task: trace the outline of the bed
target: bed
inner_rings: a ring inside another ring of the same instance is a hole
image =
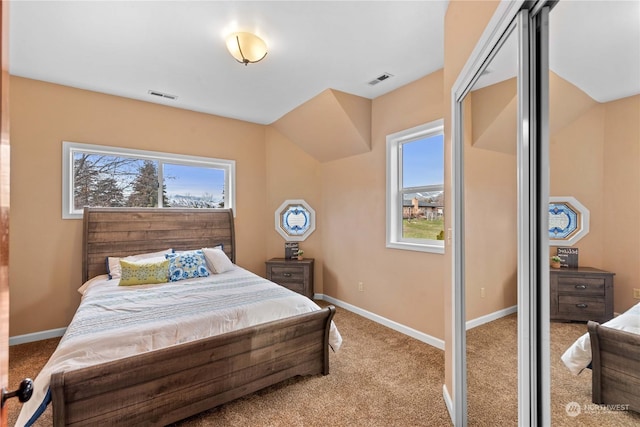
[[[592,370],[592,403],[602,404],[628,405],[628,409],[640,413],[640,302],[625,312],[602,325],[590,320],[587,325],[588,331],[569,347],[561,357],[562,361],[573,374],[577,375],[590,365]]]
[[[35,381],[33,398],[22,408],[17,425],[29,425],[44,409],[49,400],[52,404],[54,425],[165,425],[185,418],[295,376],[329,374],[329,348],[337,350],[342,340],[332,320],[335,310],[332,306],[322,309],[309,299],[235,265],[235,237],[232,211],[219,209],[85,208],[84,218],[82,302],[58,347]],[[167,253],[159,259],[185,256],[199,248],[215,248],[216,254],[223,252],[229,264],[223,273],[165,283],[121,286],[126,276],[110,278],[106,261],[144,253]]]

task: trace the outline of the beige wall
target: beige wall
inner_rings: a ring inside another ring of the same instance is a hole
[[[550,93],[550,120],[551,126],[550,149],[550,196],[573,196],[590,210],[590,232],[572,246],[579,249],[579,265],[614,271],[614,312],[622,312],[638,302],[633,297],[633,288],[639,287],[640,267],[637,261],[640,257],[640,223],[637,219],[637,214],[640,210],[640,101],[640,95],[605,103],[598,103],[578,88],[552,74]],[[551,247],[550,253],[555,254],[557,248]]]
[[[633,288],[640,288],[640,224],[638,217],[640,205],[640,94],[604,104],[605,116],[605,146],[603,152],[604,161],[603,208],[603,266],[616,273],[614,281],[614,311],[621,313],[640,301],[633,299]]]
[[[10,322],[12,336],[64,327],[68,324],[79,302],[79,294],[75,291],[81,284],[81,220],[63,220],[61,216],[61,166],[62,140],[237,160],[237,260],[240,265],[259,274],[264,274],[266,201],[265,186],[266,177],[264,127],[244,122],[56,85],[15,77],[11,77],[11,182],[10,289],[11,293]]]
[[[372,137],[370,152],[321,163],[312,158],[272,127],[266,131],[269,211],[273,211],[287,198],[304,198],[317,211],[317,229],[302,245],[306,256],[316,259],[316,293],[322,293],[441,339],[443,335],[442,278],[444,268],[441,255],[389,249],[385,248],[386,184],[386,135],[443,117],[442,71],[438,71],[379,98],[373,100],[371,109]],[[282,256],[284,240],[272,229],[274,221],[270,219],[267,240],[269,256]],[[358,281],[364,284],[364,292],[358,291]],[[337,142],[328,139],[322,142],[329,145]]]
[[[320,219],[324,258],[323,279],[326,294],[438,338],[443,339],[443,303],[442,286],[445,267],[443,255],[385,248],[386,184],[386,135],[438,119],[443,117],[442,71],[438,71],[388,94],[374,99],[372,106],[372,133],[371,152],[325,163],[321,165],[322,206]],[[358,292],[358,282],[363,282],[364,292]]]
[[[640,301],[632,299],[633,288],[640,288],[640,223],[638,219],[640,206],[640,94],[605,104],[605,124],[604,131],[606,142],[604,151],[603,242],[603,265],[616,273],[614,291],[614,310],[618,312],[624,311]]]
[[[572,246],[579,249],[579,265],[600,268],[604,268],[602,263],[603,249],[602,241],[603,233],[603,191],[604,169],[603,155],[604,145],[604,114],[601,106],[597,105],[554,134],[550,136],[550,196],[573,196],[590,210],[590,229],[589,233]],[[556,248],[552,246],[550,254],[555,254]]]
[[[508,126],[500,126],[501,132],[492,134],[491,139],[496,138],[501,141],[492,142],[484,138],[485,144],[478,148],[475,137],[476,113],[480,110],[493,111],[499,117],[494,121],[503,123],[507,121],[500,118],[498,111],[502,111],[505,106],[494,98],[476,98],[477,92],[472,92],[465,98],[464,167],[465,239],[465,287],[466,319],[471,320],[517,305],[517,193],[516,156],[508,151],[515,151],[517,133]],[[505,145],[513,148],[496,151],[482,147],[504,147]],[[516,117],[512,116],[510,120],[516,124]],[[491,108],[498,103],[501,108]],[[480,104],[482,108],[476,108],[476,103]]]
[[[316,212],[316,230],[304,241],[299,243],[299,247],[304,250],[304,258],[314,258],[314,293],[323,293],[322,269],[324,256],[323,252],[321,230],[324,224],[319,217],[321,208],[320,163],[290,141],[270,125],[266,130],[266,162],[267,178],[266,185],[267,211],[264,224],[266,232],[267,252],[266,258],[283,258],[285,241],[281,235],[275,231],[275,210],[287,199],[304,199]]]
[[[598,105],[591,99],[584,102],[588,107],[563,128],[551,135],[550,159],[551,179],[551,196],[575,196],[590,212],[590,232],[572,246],[579,248],[579,264],[607,270],[614,272],[614,312],[622,312],[639,301],[633,299],[633,288],[639,288],[640,267],[637,261],[640,257],[640,223],[637,218],[640,210],[640,125],[638,119],[640,115],[640,95]],[[567,97],[566,91],[561,93],[552,92],[551,96]],[[555,247],[550,251],[555,254]]]

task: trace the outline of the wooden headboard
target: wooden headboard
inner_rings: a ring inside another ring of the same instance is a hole
[[[235,264],[235,239],[233,213],[230,209],[190,209],[168,208],[94,208],[86,207],[84,211],[83,246],[83,282],[97,275],[106,274],[106,257],[111,256],[122,257],[135,254],[159,251],[169,248],[180,250],[198,249],[222,244],[226,254]]]

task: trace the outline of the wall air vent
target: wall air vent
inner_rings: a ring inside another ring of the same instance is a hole
[[[160,92],[158,91],[150,90],[147,92],[151,95],[155,96],[172,100],[176,100],[178,97],[179,96],[173,95],[172,95]]]
[[[368,83],[370,85],[375,85],[393,76],[392,74],[388,73],[384,73]]]

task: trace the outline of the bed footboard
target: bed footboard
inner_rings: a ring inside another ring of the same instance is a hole
[[[592,351],[592,402],[598,404],[610,404],[627,405],[630,410],[640,413],[640,335],[602,326],[596,322],[588,321],[588,328]]]
[[[298,375],[329,374],[329,332],[335,308],[330,306],[321,310],[224,334],[73,371],[59,372],[52,375],[51,384],[54,426],[68,425],[164,425],[177,421]]]

